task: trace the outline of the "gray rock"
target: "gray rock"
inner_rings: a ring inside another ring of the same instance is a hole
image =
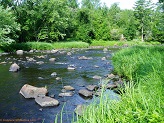
[[[101,77],[96,75],[92,77],[94,78],[92,79],[97,79],[97,80],[101,79]]]
[[[9,71],[14,72],[16,72],[20,70],[20,67],[15,63],[11,65]]]
[[[35,50],[30,50],[29,53],[33,53],[34,51]]]
[[[68,57],[69,56],[73,54],[70,52],[67,53]]]
[[[53,62],[57,59],[55,58],[50,58],[49,61],[51,62]]]
[[[69,84],[68,86],[65,86],[62,88],[68,91],[72,91],[76,89],[71,86]]]
[[[91,91],[95,90],[99,87],[96,85],[88,85],[86,88]]]
[[[52,77],[57,76],[57,73],[55,72],[54,71],[51,75]]]
[[[105,61],[106,59],[106,57],[102,57],[101,60]]]
[[[17,50],[16,53],[18,55],[23,55],[23,50]]]
[[[62,79],[60,77],[56,77],[56,80],[59,81]]]
[[[94,58],[91,57],[82,56],[77,59],[81,60],[89,60]]]
[[[117,85],[115,84],[108,83],[106,86],[107,89],[112,89],[117,88]]]
[[[76,68],[72,66],[68,66],[67,69],[70,70],[75,70]]]
[[[108,74],[107,77],[111,79],[112,79],[116,76],[113,74]]]
[[[93,96],[93,92],[89,91],[85,89],[81,89],[80,91],[79,89],[79,94],[85,97],[92,97]]]
[[[76,114],[80,116],[82,116],[83,115],[85,111],[87,106],[85,105],[77,105],[77,106],[74,111],[75,111]]]
[[[35,98],[39,95],[41,95],[45,96],[48,92],[46,88],[44,87],[40,87],[40,88],[32,86],[28,84],[25,84],[21,89],[19,93],[21,94],[26,98]]]
[[[107,52],[108,50],[109,49],[105,48],[104,47],[103,52]]]
[[[67,97],[73,96],[74,93],[72,92],[63,92],[65,93],[60,93],[59,96],[62,97],[66,96]]]
[[[59,51],[57,50],[51,50],[51,53],[57,53]]]
[[[37,96],[35,99],[36,103],[37,103],[41,106],[43,107],[54,106],[58,106],[59,105],[59,101],[50,97],[46,96]]]
[[[39,61],[35,63],[39,65],[44,64],[44,62],[43,61]]]

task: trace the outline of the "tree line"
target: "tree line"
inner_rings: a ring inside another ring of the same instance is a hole
[[[77,0],[0,0],[0,42],[11,42],[15,41],[19,43],[24,42],[34,41],[45,42],[67,41],[78,40],[87,42],[91,42],[93,40],[102,40],[106,41],[117,40],[132,40],[151,41],[155,41],[164,42],[164,0],[159,0],[159,3],[154,4],[149,0],[137,0],[132,11],[127,9],[124,10],[120,9],[119,4],[115,3],[108,7],[100,2],[100,0],[82,0],[80,4]]]

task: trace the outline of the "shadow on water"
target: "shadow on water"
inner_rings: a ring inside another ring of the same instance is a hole
[[[0,120],[10,119],[13,120],[31,120],[31,122],[40,122],[44,121],[45,123],[49,123],[54,122],[56,115],[61,113],[63,107],[63,111],[62,115],[63,119],[63,123],[70,123],[73,118],[73,113],[75,108],[79,104],[89,103],[92,100],[83,99],[78,93],[79,89],[85,88],[84,86],[91,84],[98,84],[100,80],[96,80],[92,78],[95,75],[101,76],[102,78],[107,74],[111,72],[112,67],[110,59],[113,51],[109,51],[104,53],[102,49],[93,49],[91,50],[88,49],[84,50],[72,50],[72,55],[70,56],[66,55],[66,53],[47,54],[45,53],[32,53],[34,54],[27,53],[22,56],[18,56],[14,54],[0,56],[0,63],[5,62],[7,63],[0,64]],[[25,99],[19,92],[22,86],[27,83],[37,87],[47,86],[49,93],[48,95],[54,95],[55,99],[59,100],[60,105],[56,107],[51,107],[43,108],[35,103],[34,99]],[[71,97],[60,97],[58,96],[62,89],[64,85],[72,85],[75,89],[75,94]],[[10,66],[12,62],[16,62],[21,67],[21,71],[14,73],[8,71]],[[40,65],[36,64],[36,62],[27,62],[27,57],[35,59],[37,61],[43,61],[44,63]],[[51,73],[56,72],[58,77],[63,79],[60,81],[56,81],[55,77],[51,77]],[[67,69],[68,65],[74,65],[77,69],[74,71],[68,71]],[[81,60],[77,59],[81,56],[91,57],[94,59],[86,60]],[[56,62],[49,62],[49,58],[56,58]],[[101,57],[107,57],[107,60],[102,60]],[[43,56],[46,58],[39,58],[36,56]],[[94,67],[95,65],[100,67]],[[110,94],[114,94],[112,91]],[[115,98],[114,96],[110,98]]]

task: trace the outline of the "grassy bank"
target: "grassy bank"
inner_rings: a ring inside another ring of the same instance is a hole
[[[79,48],[84,48],[100,46],[108,47],[119,46],[126,46],[143,45],[154,45],[161,44],[158,42],[149,42],[133,41],[96,41],[94,40],[90,43],[92,44],[89,44],[85,42],[78,41],[68,42],[57,42],[53,43],[41,42],[34,42],[18,43],[14,43],[10,44],[6,43],[0,43],[0,52],[4,52],[2,51],[8,52],[12,52],[18,50],[25,50],[27,51],[32,49],[41,50],[45,50],[58,49],[62,49]]]
[[[117,46],[130,46],[141,45],[139,46],[144,45],[157,45],[161,43],[157,42],[148,42],[134,41],[105,41],[101,40],[99,41],[92,41],[91,45],[89,46],[102,46],[106,47]]]
[[[163,91],[164,83],[163,85],[164,77],[164,46],[155,46],[143,47],[134,47],[122,50],[117,53],[113,56],[113,62],[114,68],[116,73],[129,79],[130,84],[126,84],[125,89],[125,93],[121,95],[121,100],[119,101],[109,100],[111,99],[104,100],[101,96],[100,100],[100,104],[93,104],[89,106],[83,116],[78,117],[77,123],[128,123],[126,122],[133,123],[149,123],[147,122],[156,123],[162,123],[164,120],[163,116],[164,112],[164,100]]]
[[[29,42],[25,43],[11,43],[13,44],[4,43],[0,45],[0,49],[1,51],[10,52],[16,51],[17,50],[21,50],[19,49],[27,51],[35,49],[38,50],[44,50],[59,49],[63,49],[78,48],[88,48],[89,46],[89,44],[84,42],[57,42],[53,43],[41,42]]]

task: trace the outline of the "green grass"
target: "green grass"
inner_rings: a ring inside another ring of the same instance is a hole
[[[148,42],[134,41],[105,41],[101,40],[99,41],[93,40],[91,44],[91,46],[102,46],[106,47],[115,46],[122,46],[127,45],[127,46],[142,45],[157,45],[161,43],[157,42]]]
[[[77,42],[73,41],[75,42],[57,42],[53,43],[53,47],[56,49],[64,49],[77,48],[88,48],[89,46],[89,44],[84,42],[79,42],[81,41]]]
[[[126,92],[121,95],[121,100],[119,101],[109,100],[111,99],[105,100],[100,97],[100,104],[93,104],[89,105],[86,111],[82,117],[78,117],[77,123],[164,123],[164,100],[163,91],[164,83],[163,85],[164,79],[164,46],[142,46],[133,47],[126,49],[124,49],[116,53],[113,57],[113,63],[115,71],[117,74],[124,76],[129,79],[130,83],[126,85],[124,91]]]

